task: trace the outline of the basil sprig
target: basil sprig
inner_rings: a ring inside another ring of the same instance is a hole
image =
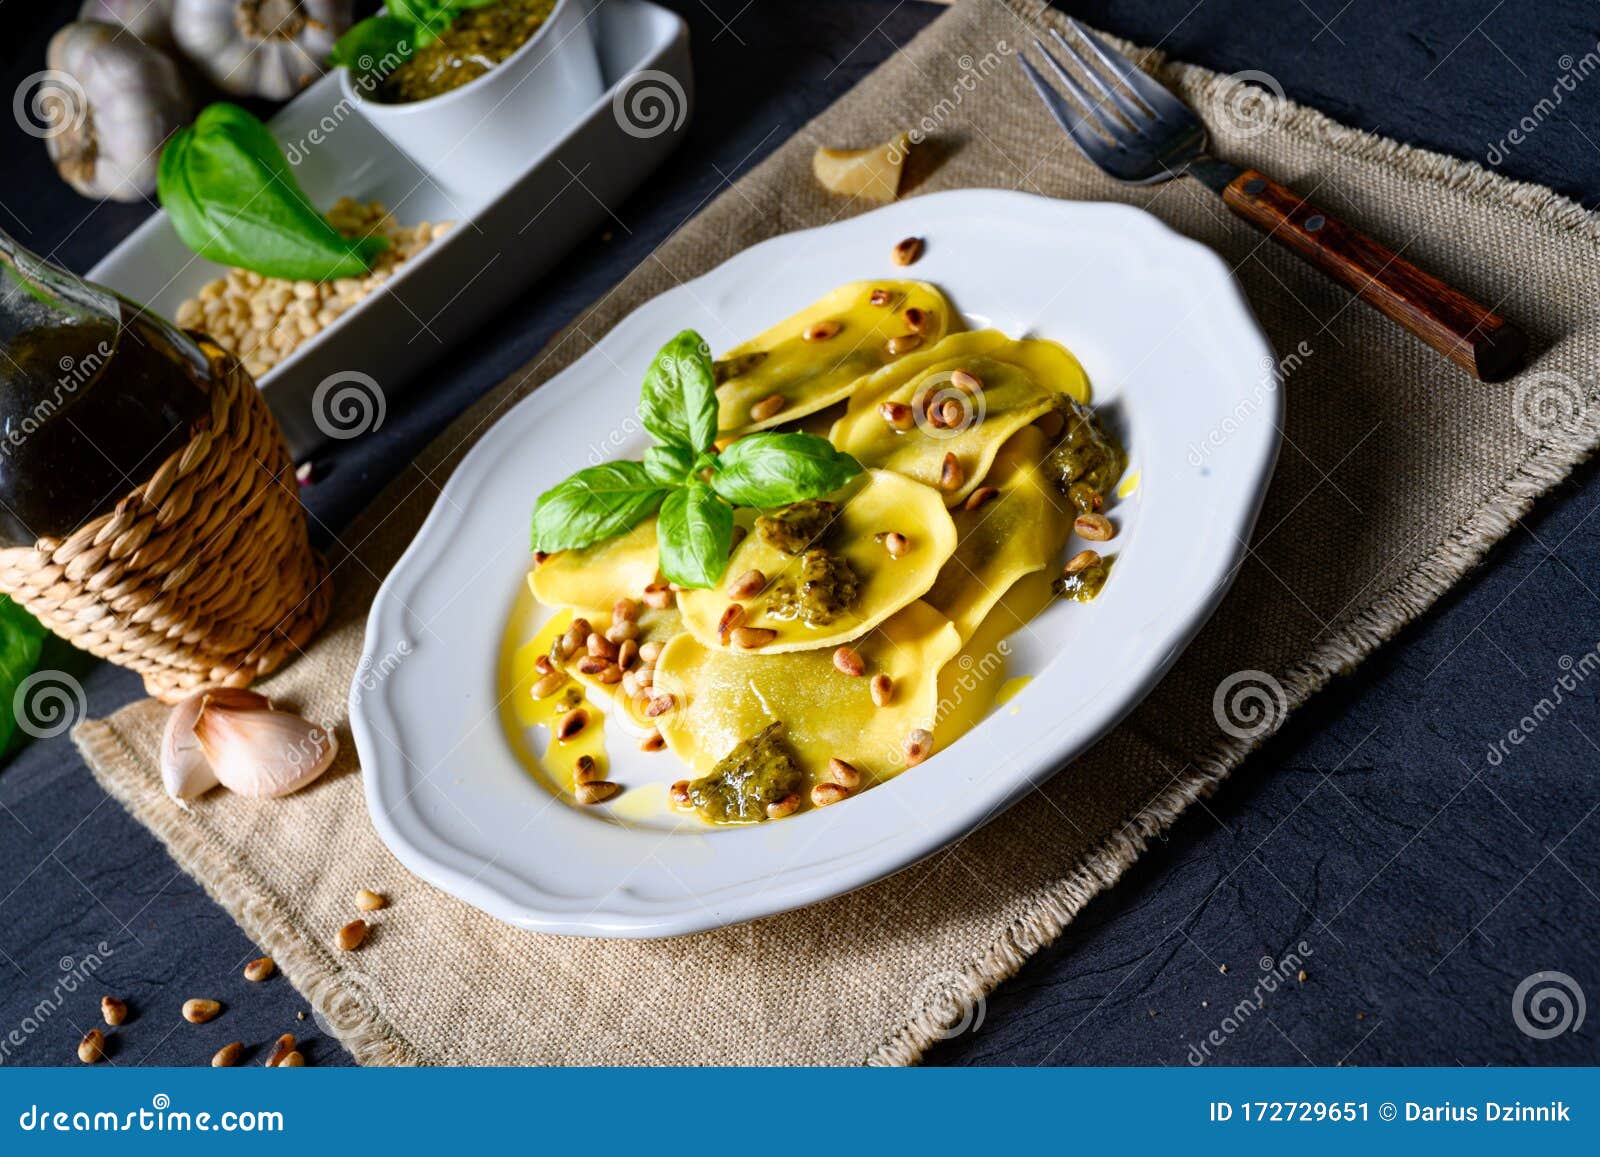
[[[351,68],[364,91],[369,91],[390,71],[435,40],[464,11],[494,3],[499,0],[387,0],[384,11],[355,23],[335,42],[329,54],[329,64]]]
[[[259,119],[236,105],[220,101],[205,108],[192,124],[176,132],[164,147],[158,166],[159,198],[181,240],[195,253],[225,265],[239,266],[264,275],[294,280],[322,280],[363,275],[387,245],[385,237],[346,238],[319,212],[299,186],[279,145]]]
[[[715,586],[726,570],[732,540],[734,506],[771,508],[835,492],[862,470],[854,458],[835,449],[826,439],[811,434],[762,431],[741,437],[720,454],[715,449],[718,408],[710,349],[698,333],[686,329],[661,348],[645,375],[639,410],[640,421],[655,440],[641,461],[616,461],[582,469],[540,496],[533,508],[531,538],[534,551],[550,552],[587,546],[621,535],[657,511],[659,565],[666,580],[684,587],[700,589]]]

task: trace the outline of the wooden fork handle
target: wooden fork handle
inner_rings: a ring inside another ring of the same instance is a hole
[[[1508,320],[1405,260],[1395,252],[1307,202],[1296,193],[1249,168],[1223,188],[1224,201],[1237,214],[1258,227],[1441,352],[1472,376],[1487,382],[1504,380],[1522,367],[1528,346],[1525,334]]]

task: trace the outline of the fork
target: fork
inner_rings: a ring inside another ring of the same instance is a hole
[[[1050,113],[1086,158],[1119,182],[1152,185],[1189,174],[1219,194],[1231,210],[1362,298],[1483,382],[1503,381],[1521,368],[1527,353],[1526,335],[1511,322],[1255,170],[1234,165],[1209,155],[1206,128],[1184,102],[1070,17],[1067,22],[1088,49],[1088,57],[1052,28],[1047,32],[1072,66],[1068,68],[1036,37],[1035,47],[1072,101],[1051,85],[1023,53],[1016,56]]]

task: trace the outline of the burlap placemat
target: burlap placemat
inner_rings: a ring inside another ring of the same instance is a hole
[[[1476,167],[1353,131],[1231,79],[1176,64],[1160,72],[1213,126],[1221,155],[1258,166],[1358,223],[1528,327],[1540,351],[1534,371],[1503,387],[1472,384],[1439,357],[1241,224],[1192,181],[1139,190],[1117,187],[1079,160],[1009,61],[1043,17],[1034,3],[964,0],[692,221],[526,368],[456,422],[345,535],[335,618],[311,651],[266,688],[321,720],[341,720],[373,591],[420,524],[460,454],[507,406],[571,361],[638,303],[765,237],[858,211],[814,186],[809,161],[815,145],[865,145],[911,125],[930,132],[910,193],[981,184],[1141,205],[1233,263],[1287,367],[1288,421],[1279,468],[1248,559],[1221,610],[1164,682],[1122,727],[1038,792],[960,844],[893,878],[845,898],[753,924],[661,943],[584,940],[527,934],[502,925],[411,877],[381,845],[368,820],[347,731],[340,766],[312,788],[284,801],[257,804],[217,792],[185,814],[163,797],[154,761],[164,709],[148,701],[79,728],[78,741],[99,778],[279,963],[363,1063],[909,1063],[972,998],[1010,975],[1260,739],[1226,734],[1212,712],[1218,684],[1242,669],[1272,674],[1289,709],[1397,631],[1472,566],[1540,492],[1565,475],[1596,443],[1600,414],[1593,392],[1600,340],[1593,290],[1600,235],[1591,216],[1544,189],[1515,184]],[[359,886],[386,890],[394,900],[365,949],[341,955],[329,946]]]

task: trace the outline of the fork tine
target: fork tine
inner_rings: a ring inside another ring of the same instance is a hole
[[[1129,99],[1122,92],[1120,86],[1106,84],[1086,59],[1063,37],[1053,27],[1047,31],[1058,45],[1078,67],[1082,74],[1101,94],[1101,104],[1108,100],[1125,116],[1135,132],[1144,133],[1144,123],[1153,115],[1153,111]]]
[[[1024,54],[1019,52],[1016,58],[1047,109],[1060,126],[1092,163],[1100,164],[1102,156],[1110,151],[1110,147],[1096,134],[1085,127],[1084,122],[1070,103],[1046,81]]]
[[[1097,101],[1086,91],[1063,65],[1054,57],[1040,40],[1034,37],[1034,45],[1056,76],[1080,105],[1089,111],[1113,142],[1119,139],[1121,127],[1102,110],[1103,101]],[[1068,52],[1082,64],[1081,60],[1068,48]]]
[[[1088,45],[1097,58],[1111,73],[1122,81],[1155,116],[1158,121],[1173,114],[1191,116],[1186,107],[1161,84],[1138,69],[1124,56],[1107,45],[1080,23],[1069,16],[1066,21]]]

